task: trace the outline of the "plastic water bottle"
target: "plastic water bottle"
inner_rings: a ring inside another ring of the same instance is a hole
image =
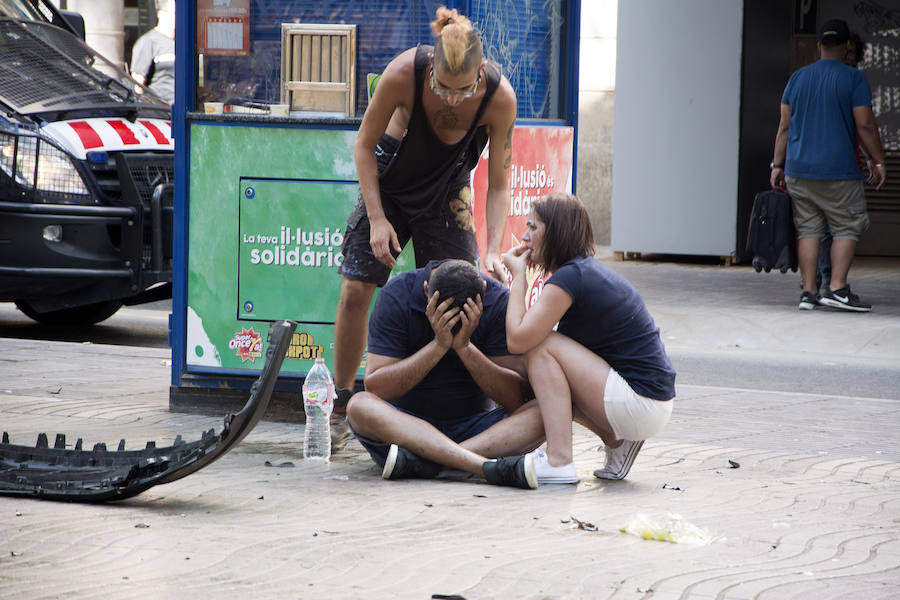
[[[330,417],[333,410],[335,391],[332,377],[322,358],[317,358],[313,367],[307,375],[302,386],[306,418],[306,423],[304,441],[304,458],[329,461],[331,452]]]

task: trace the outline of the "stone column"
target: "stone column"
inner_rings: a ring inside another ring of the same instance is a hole
[[[84,19],[86,34],[86,43],[103,56],[118,66],[124,69],[124,0],[67,0],[67,10],[80,13]]]
[[[596,245],[609,246],[611,237],[611,216],[614,112],[617,29],[617,0],[582,0],[580,60],[577,189],[578,195],[585,203],[591,217]]]

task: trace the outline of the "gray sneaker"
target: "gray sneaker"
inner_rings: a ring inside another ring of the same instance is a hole
[[[419,478],[428,479],[437,477],[442,469],[441,465],[432,461],[422,458],[395,444],[391,444],[382,473],[383,479],[394,480],[406,478]]]
[[[634,461],[644,442],[643,440],[637,441],[624,440],[622,444],[615,448],[605,447],[606,461],[605,465],[602,469],[598,469],[593,472],[596,478],[609,480],[620,480],[626,477]]]
[[[346,448],[346,445],[356,438],[351,431],[346,421],[346,410],[349,400],[354,394],[353,390],[345,389],[337,389],[333,407],[333,411],[330,418],[330,430],[332,449],[332,455],[341,452]]]
[[[348,444],[356,438],[351,432],[344,416],[333,413],[330,418],[330,435],[333,455],[338,453],[344,451]]]

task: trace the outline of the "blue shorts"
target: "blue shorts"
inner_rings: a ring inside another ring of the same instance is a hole
[[[444,421],[423,418],[409,411],[394,407],[396,409],[421,419],[431,424],[454,442],[459,443],[471,438],[484,431],[508,416],[506,409],[502,407],[498,407],[492,410],[457,419]],[[369,453],[375,463],[382,467],[384,466],[390,446],[390,444],[371,440],[361,436],[353,430],[348,419],[347,424],[352,432]]]

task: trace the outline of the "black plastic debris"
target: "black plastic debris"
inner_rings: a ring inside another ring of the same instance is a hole
[[[241,411],[225,416],[223,430],[218,435],[213,428],[204,432],[199,440],[186,443],[179,434],[171,446],[157,447],[155,442],[148,442],[142,450],[125,450],[125,440],[119,441],[116,451],[109,451],[104,443],[95,444],[91,450],[83,450],[81,437],[72,449],[66,448],[65,434],[57,434],[53,448],[49,447],[48,435],[39,433],[36,446],[10,445],[8,433],[3,431],[0,447],[0,495],[30,497],[55,501],[99,502],[130,498],[156,485],[175,481],[199,470],[224,455],[237,444],[254,428],[265,412],[293,333],[297,324],[292,321],[278,321],[270,325],[265,361],[259,378],[252,385],[248,401]]]

